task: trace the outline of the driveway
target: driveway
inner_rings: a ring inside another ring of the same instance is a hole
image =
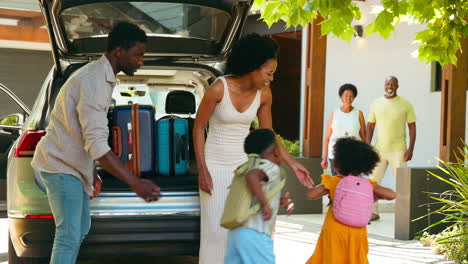
[[[368,228],[369,238],[369,260],[371,264],[451,264],[455,262],[446,261],[443,256],[434,254],[430,248],[422,246],[419,242],[414,240],[406,241],[393,239],[394,227],[394,213],[383,213],[380,220],[372,223]],[[277,259],[277,264],[301,264],[306,262],[313,252],[317,240],[319,235],[324,216],[324,214],[312,214],[310,215],[294,215],[289,217],[281,216],[278,219],[274,238],[275,242],[275,252]],[[113,257],[109,258],[89,259],[78,260],[77,264],[109,264],[148,263],[183,264],[196,264],[199,258],[193,257]],[[0,217],[0,264],[7,264],[7,219]]]

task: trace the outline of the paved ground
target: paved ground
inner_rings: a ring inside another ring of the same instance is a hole
[[[368,228],[370,248],[369,257],[370,264],[418,264],[427,263],[448,264],[453,262],[444,260],[443,256],[433,254],[430,248],[424,247],[417,241],[403,241],[393,239],[394,227],[394,213],[383,213],[380,221],[374,222]],[[278,264],[286,264],[305,263],[312,253],[319,235],[320,230],[324,215],[295,215],[290,217],[280,216],[277,222],[275,238],[275,252]],[[183,264],[193,264],[197,263],[197,258],[191,257],[153,258],[125,258],[120,257],[116,258],[107,258],[88,260],[80,260],[76,264],[107,264],[148,263]],[[7,264],[7,219],[0,217],[0,264]]]
[[[368,226],[369,242],[370,251],[368,256],[370,264],[414,264],[429,263],[448,264],[453,262],[444,260],[444,256],[433,254],[431,248],[422,246],[418,241],[413,240],[405,241],[393,239],[394,231],[394,213],[383,213],[380,220],[375,222]],[[275,238],[275,251],[278,264],[287,263],[305,263],[312,254],[319,235],[322,223],[325,215],[295,215],[288,217],[281,216],[277,221]]]

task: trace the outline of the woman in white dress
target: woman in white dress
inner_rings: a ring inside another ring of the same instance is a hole
[[[339,90],[339,95],[342,102],[342,106],[334,110],[330,115],[327,126],[323,148],[323,152],[321,165],[323,169],[327,169],[330,164],[332,176],[336,176],[336,173],[332,166],[333,157],[333,147],[335,144],[337,139],[344,137],[354,137],[361,140],[365,139],[366,133],[365,119],[364,118],[363,112],[355,108],[352,104],[357,95],[357,88],[352,84],[343,84]]]
[[[271,113],[272,95],[269,86],[277,67],[277,45],[273,40],[252,33],[238,41],[234,46],[228,58],[227,63],[228,70],[232,75],[220,78],[206,91],[198,110],[193,129],[195,153],[198,167],[201,209],[201,231],[199,264],[220,264],[224,262],[224,257],[227,244],[227,230],[220,227],[220,222],[228,189],[232,179],[234,170],[248,159],[244,152],[243,147],[244,140],[248,134],[251,122],[258,116],[259,127],[272,129],[272,120]],[[280,147],[284,160],[291,168],[300,182],[311,189],[313,183],[308,172],[305,168],[291,157],[284,147]],[[209,123],[209,131],[205,142],[204,130]]]

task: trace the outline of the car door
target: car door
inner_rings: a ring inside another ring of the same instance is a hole
[[[8,98],[11,103],[15,105],[17,109],[15,113],[11,113],[4,116],[0,117],[0,203],[6,200],[6,178],[7,162],[8,154],[14,142],[18,137],[22,128],[25,119],[30,115],[30,111],[28,107],[10,90],[4,85],[0,83],[0,89],[1,93]],[[1,206],[0,210],[2,210]]]

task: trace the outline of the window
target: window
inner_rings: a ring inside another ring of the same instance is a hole
[[[134,23],[138,25],[146,32],[148,36],[160,36],[180,38],[180,37],[201,39],[212,41],[217,41],[221,40],[231,18],[229,14],[221,10],[208,7],[176,3],[127,2],[105,2],[82,5],[70,8],[65,10],[60,16],[69,40],[106,36],[117,22],[126,21]]]
[[[434,61],[434,62],[431,63],[431,91],[434,92],[440,92],[442,88],[442,67],[439,63]]]

